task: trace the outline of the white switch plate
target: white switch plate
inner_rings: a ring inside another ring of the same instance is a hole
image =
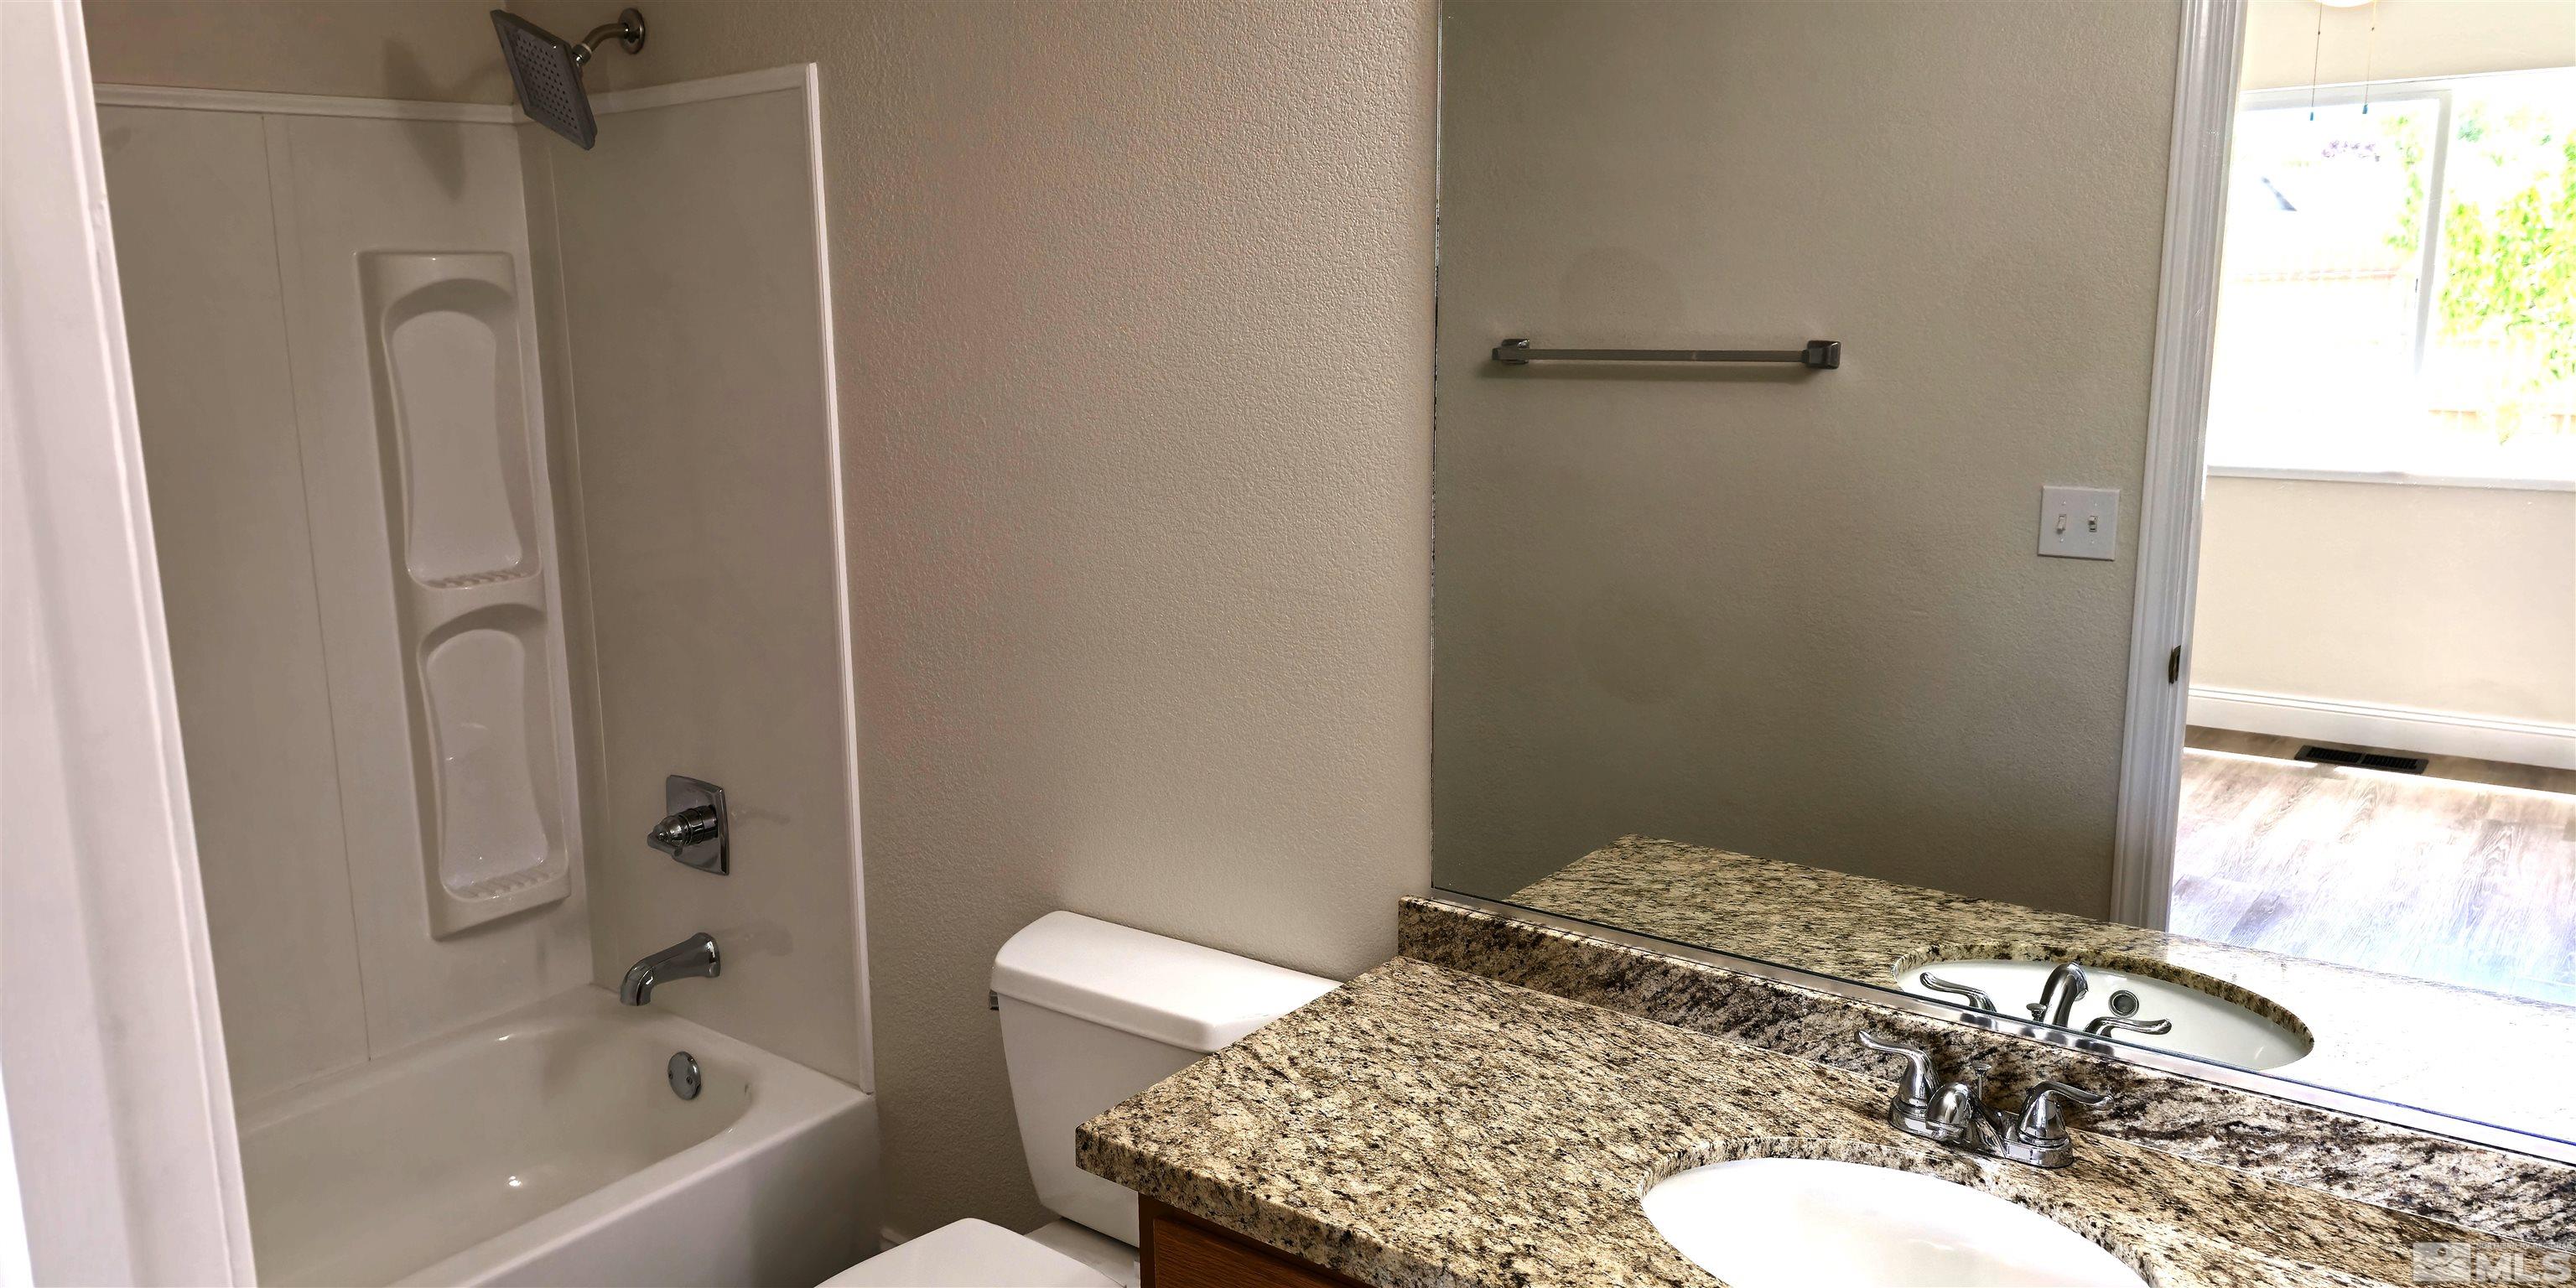
[[[2107,560],[2115,559],[2118,534],[2118,490],[2049,486],[2043,488],[2038,545],[2039,556]]]

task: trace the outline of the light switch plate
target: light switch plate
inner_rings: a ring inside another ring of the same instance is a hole
[[[2105,560],[2115,559],[2118,536],[2118,490],[2049,486],[2044,487],[2038,541],[2039,556]]]

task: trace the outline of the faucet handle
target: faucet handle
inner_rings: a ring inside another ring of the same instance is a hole
[[[2067,1129],[2058,1100],[2062,1099],[2084,1107],[2100,1106],[2109,1098],[2107,1093],[2096,1092],[2053,1080],[2040,1082],[2029,1094],[2013,1134],[2018,1143],[2040,1148],[2062,1147],[2068,1140]]]
[[[677,774],[666,777],[665,791],[666,815],[646,834],[645,841],[683,865],[717,875],[728,875],[730,866],[729,819],[724,789],[711,783]]]
[[[1925,1049],[1887,1041],[1864,1029],[1859,1035],[1860,1044],[1874,1052],[1901,1057],[1908,1061],[1909,1068],[1902,1074],[1896,1098],[1899,1106],[1918,1116],[1928,1114],[1932,1106],[1935,1079],[1931,1066],[1931,1057]]]
[[[2151,1036],[2169,1033],[2173,1026],[2169,1019],[2141,1021],[2116,1015],[2102,1015],[2087,1023],[2085,1031],[2088,1035],[2099,1037],[2115,1031],[2132,1031]]]
[[[1979,1011],[2000,1014],[2000,1010],[1991,995],[1980,989],[1952,981],[1926,970],[1920,973],[1917,978],[1922,987],[1938,992],[1957,996]]]

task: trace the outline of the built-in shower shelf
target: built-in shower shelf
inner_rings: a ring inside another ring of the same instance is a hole
[[[462,589],[521,581],[536,581],[540,573],[504,570],[431,579],[418,580],[418,584],[431,590],[445,590]]]
[[[489,252],[369,252],[359,256],[392,552],[410,587],[399,599],[430,932],[443,938],[504,915],[568,897],[574,860],[568,697],[556,603],[538,552],[550,541],[539,419],[525,372],[535,355],[522,326],[516,264],[508,254]]]
[[[572,872],[567,868],[532,868],[464,886],[448,886],[448,899],[488,912],[476,922],[485,922],[508,912],[554,902],[572,889]]]
[[[523,872],[454,889],[457,896],[469,898],[484,898],[500,896],[541,885],[549,878],[543,873]]]

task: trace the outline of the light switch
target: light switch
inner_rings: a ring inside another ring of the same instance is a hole
[[[2118,490],[2049,486],[2044,487],[2037,552],[2040,556],[2106,560],[2115,559],[2118,534]]]

